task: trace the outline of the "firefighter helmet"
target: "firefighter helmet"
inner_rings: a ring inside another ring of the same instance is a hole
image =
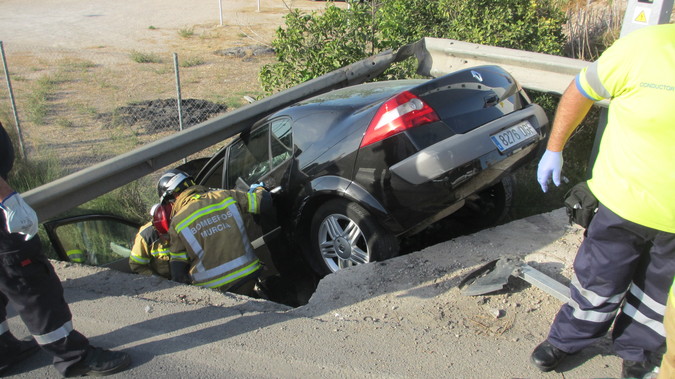
[[[173,199],[178,193],[187,188],[196,184],[193,178],[183,171],[175,169],[172,169],[163,174],[158,181],[157,188],[160,199],[160,203],[164,203],[167,200]]]
[[[152,217],[152,224],[155,229],[161,235],[167,234],[169,229],[171,217],[172,205],[171,201],[164,204],[160,203],[153,205],[150,212]]]

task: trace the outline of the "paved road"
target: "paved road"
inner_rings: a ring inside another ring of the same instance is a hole
[[[133,367],[116,377],[157,378],[160,373],[168,378],[316,378],[424,378],[431,377],[498,378],[593,378],[618,376],[621,360],[613,356],[606,341],[572,358],[562,366],[563,373],[541,374],[527,361],[531,350],[545,335],[559,302],[537,288],[519,283],[500,295],[469,297],[460,295],[457,287],[462,277],[480,264],[504,254],[517,254],[563,281],[581,234],[579,230],[566,225],[564,212],[560,210],[546,215],[536,216],[434,246],[418,252],[384,262],[355,267],[324,278],[308,305],[294,309],[274,303],[106,270],[58,262],[54,263],[65,288],[74,316],[75,327],[89,337],[95,345],[129,351],[133,357]],[[58,377],[46,353],[42,353],[13,370],[14,378]],[[17,316],[9,319],[11,329],[20,337],[27,334]],[[487,311],[501,309],[503,317],[489,317]]]

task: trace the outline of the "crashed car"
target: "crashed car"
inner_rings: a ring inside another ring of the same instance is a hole
[[[393,80],[362,84],[331,91],[299,102],[269,115],[252,125],[220,150],[205,164],[196,177],[197,182],[210,187],[247,189],[250,184],[262,182],[275,193],[276,219],[265,221],[266,242],[277,265],[300,254],[320,277],[350,266],[387,259],[399,253],[399,239],[412,235],[453,214],[462,214],[468,222],[477,222],[488,226],[499,222],[508,210],[512,193],[511,172],[536,156],[548,131],[548,120],[543,109],[531,101],[515,79],[499,66],[478,66],[428,80]]]

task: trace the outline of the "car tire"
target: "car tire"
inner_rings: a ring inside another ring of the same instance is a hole
[[[350,266],[376,261],[381,261],[396,256],[399,250],[397,238],[391,233],[385,230],[366,209],[356,203],[341,199],[335,199],[327,202],[318,208],[311,220],[310,263],[315,271],[322,276],[329,274]]]
[[[516,186],[516,180],[514,176],[509,174],[505,176],[496,184],[486,189],[481,191],[467,201],[467,204],[456,214],[466,226],[477,229],[482,229],[492,227],[503,223],[507,218],[512,206],[514,194]]]

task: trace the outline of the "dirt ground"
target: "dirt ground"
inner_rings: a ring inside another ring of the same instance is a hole
[[[434,248],[382,263],[330,276],[319,284],[319,290],[306,308],[298,308],[296,312],[334,325],[335,338],[347,342],[350,337],[342,331],[351,331],[356,334],[368,328],[382,330],[378,343],[386,350],[399,343],[387,339],[386,330],[408,330],[406,337],[413,341],[415,352],[436,363],[447,360],[447,371],[430,376],[497,378],[515,377],[580,378],[619,376],[620,363],[605,340],[566,366],[565,371],[540,374],[526,362],[532,348],[546,336],[549,324],[561,303],[539,289],[519,281],[512,282],[506,291],[494,296],[465,297],[461,295],[458,286],[461,276],[495,256],[481,254],[497,251],[519,255],[535,252],[527,261],[543,263],[548,274],[563,282],[568,282],[575,249],[581,239],[581,230],[563,227],[564,218],[558,211],[553,218],[557,229],[546,229],[535,217],[519,223],[520,228],[502,227],[494,231],[486,231]],[[59,49],[94,62],[101,53],[119,53],[120,61],[132,50],[168,53],[176,50],[211,56],[214,51],[231,47],[268,44],[289,8],[322,9],[326,3],[306,0],[222,0],[223,22],[220,26],[219,1],[147,0],[0,0],[0,39],[11,54],[25,54],[14,62],[29,64],[28,60],[38,48]],[[268,58],[244,62],[238,58],[218,63],[231,64],[220,81],[229,88],[248,88],[257,85],[257,70]],[[373,371],[371,377],[423,377],[423,368],[413,373],[403,366],[398,373],[387,371],[386,365],[399,366],[402,362],[386,361],[381,365],[384,373]],[[67,147],[69,139],[62,128],[29,133],[35,139],[59,139]],[[538,234],[549,239],[538,246],[522,245]],[[502,366],[500,371],[483,372],[481,367],[487,361],[489,367]],[[181,37],[181,31],[192,31],[192,38]],[[84,148],[95,148],[97,141],[90,141]],[[303,341],[304,350],[312,350]]]

